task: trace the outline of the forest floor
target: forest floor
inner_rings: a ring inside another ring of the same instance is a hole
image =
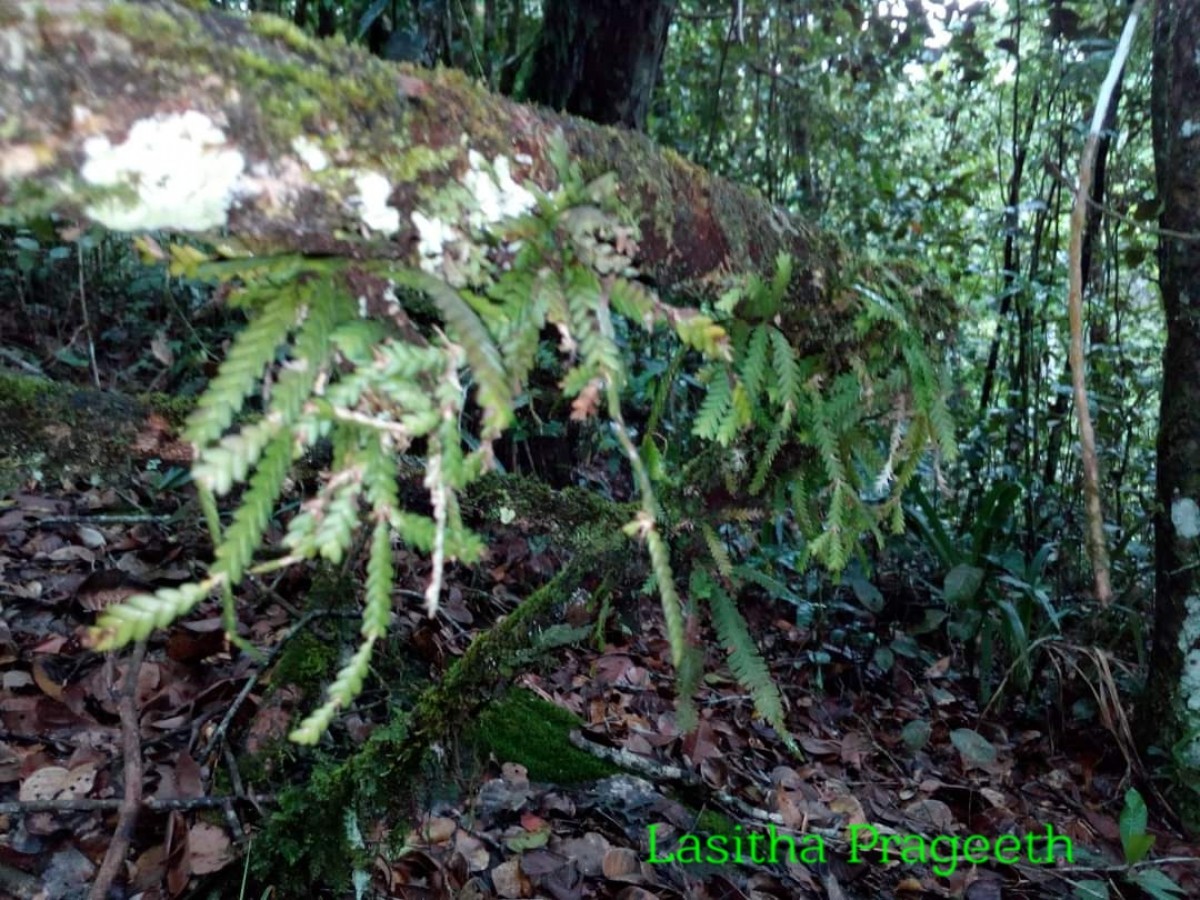
[[[501,700],[485,726],[492,739],[449,749],[440,787],[422,788],[404,816],[356,823],[364,843],[358,864],[377,897],[407,897],[1022,897],[1139,896],[1128,877],[1164,873],[1188,896],[1200,896],[1200,851],[1152,815],[1153,865],[1125,870],[1120,818],[1133,770],[1100,720],[1038,722],[1010,707],[981,711],[954,655],[897,657],[887,673],[836,638],[854,629],[901,627],[871,618],[847,591],[829,591],[820,627],[799,627],[792,606],[764,601],[746,607],[760,646],[784,692],[797,754],[755,715],[750,701],[710,649],[698,730],[681,735],[674,725],[673,674],[657,605],[651,596],[615,598],[605,619],[580,613],[589,638],[546,652],[511,677],[529,697]],[[146,471],[140,482],[102,487],[43,486],[0,501],[0,817],[0,896],[64,898],[82,896],[110,842],[129,765],[120,714],[131,656],[93,654],[81,642],[95,611],[138,592],[195,578],[209,549],[185,490],[160,490],[162,472]],[[312,755],[278,751],[288,730],[317,698],[225,642],[218,605],[212,603],[154,636],[134,678],[144,806],[117,896],[209,896],[238,897],[246,854],[277,801],[274,790],[311,772]],[[396,631],[419,681],[437,672],[561,563],[530,521],[494,529],[486,566],[456,572],[437,620],[425,619],[419,600],[425,562],[401,553]],[[242,634],[265,652],[297,636],[292,627],[312,605],[312,574],[296,570],[271,583],[251,583],[240,599]],[[336,723],[332,745],[349,753],[384,723],[396,684],[369,684],[359,704]],[[1002,860],[972,865],[935,836],[1046,835],[1063,835],[1051,856],[1043,845],[993,846]],[[577,780],[578,761],[552,747],[570,733],[575,746],[629,774]],[[321,642],[352,640],[353,620],[311,618],[305,628]],[[801,836],[797,863],[767,850],[771,831]],[[539,712],[533,696],[577,717],[553,733],[537,730],[555,718]],[[1059,671],[1078,665],[1088,651],[1062,644]],[[322,888],[318,896],[355,896],[348,886]],[[266,875],[276,897],[298,896]],[[351,559],[341,574],[354,584],[359,561]],[[336,843],[345,823],[326,822]],[[887,861],[877,850],[893,835]]]
[[[783,695],[794,748],[765,724],[728,670],[714,635],[699,625],[693,637],[707,648],[698,729],[683,735],[675,725],[675,679],[657,601],[635,587],[645,576],[642,552],[629,544],[629,578],[595,603],[566,603],[562,633],[538,635],[540,650],[502,666],[487,709],[451,726],[418,779],[397,786],[382,770],[356,783],[377,793],[357,811],[304,806],[326,789],[339,763],[394,726],[395,714],[463,654],[471,641],[560,571],[565,560],[537,516],[502,516],[475,523],[490,547],[484,565],[450,571],[438,617],[422,612],[428,561],[398,548],[395,627],[357,704],[340,715],[318,752],[300,751],[285,736],[314,706],[356,637],[362,554],[335,568],[297,567],[238,589],[239,631],[260,653],[232,649],[214,600],[150,638],[145,653],[95,654],[83,640],[97,612],[132,595],[196,579],[212,553],[169,414],[145,416],[120,405],[102,414],[136,423],[119,474],[99,465],[29,471],[0,495],[0,896],[62,900],[86,896],[112,842],[129,779],[140,785],[141,805],[109,897],[401,897],[689,898],[1064,897],[1200,897],[1200,848],[1184,840],[1130,748],[1120,693],[1135,667],[1089,645],[1060,638],[1043,645],[1045,664],[1031,689],[983,709],[960,647],[921,625],[938,605],[905,562],[878,573],[879,602],[864,603],[861,590],[793,576],[793,603],[756,597],[741,605]],[[116,299],[92,307],[95,353],[83,350],[82,325],[29,302],[0,315],[0,366],[83,386],[97,381],[130,397],[154,390],[191,394],[213,373],[179,355],[200,341],[218,347],[230,323],[174,314],[159,327],[155,288],[134,295],[136,270],[112,268]],[[14,433],[84,450],[102,440],[95,422],[69,414],[25,430],[9,419],[0,435],[0,470],[12,463]],[[277,542],[304,486],[299,483],[266,537]],[[795,838],[799,859],[789,861],[785,837]],[[1136,785],[1150,811],[1126,797]]]

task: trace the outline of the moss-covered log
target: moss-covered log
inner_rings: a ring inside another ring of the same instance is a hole
[[[588,178],[613,173],[638,234],[635,264],[643,277],[676,296],[715,296],[728,272],[772,271],[777,254],[787,251],[797,262],[789,304],[809,317],[838,309],[836,275],[846,264],[834,243],[754,194],[709,174],[641,136],[530,108],[490,95],[455,71],[430,72],[389,64],[341,42],[312,40],[282,20],[266,16],[243,18],[169,2],[131,4],[70,0],[47,6],[30,0],[0,0],[0,207],[10,222],[54,211],[99,222],[117,230],[159,229],[228,235],[225,242],[260,252],[290,252],[394,260],[410,265],[443,266],[481,213],[509,212],[528,200],[524,183],[552,192],[559,184],[551,152],[554,134],[564,133],[570,153]],[[479,190],[480,169],[496,175],[497,189]]]
[[[178,431],[192,403],[158,394],[139,396],[81,388],[36,377],[0,373],[0,420],[6,424],[0,435],[0,496],[34,483],[117,481],[130,477],[131,468],[154,460],[171,465],[190,466],[192,459],[191,447],[179,439]],[[574,548],[591,544],[593,537],[613,534],[636,516],[636,505],[611,501],[581,488],[556,490],[535,479],[492,473],[471,486],[463,498],[464,512],[476,520],[517,524],[528,523],[553,537],[558,546]],[[398,468],[403,479],[418,489],[424,474],[423,460],[401,458]]]
[[[54,484],[67,480],[84,483],[122,479],[129,475],[131,467],[156,459],[169,464],[189,465],[191,460],[190,448],[176,439],[172,431],[180,422],[189,404],[161,395],[137,397],[96,390],[80,389],[43,379],[0,373],[0,420],[5,424],[0,433],[0,495],[37,482]]]

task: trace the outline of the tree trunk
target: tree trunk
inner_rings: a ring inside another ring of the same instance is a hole
[[[621,125],[642,131],[664,52],[674,0],[543,0],[543,30],[534,61],[529,94],[531,100],[603,124]]]
[[[1151,677],[1144,719],[1154,742],[1172,757],[1179,784],[1192,786],[1180,803],[1193,828],[1200,823],[1200,717],[1200,347],[1200,255],[1195,244],[1171,235],[1179,233],[1200,234],[1200,57],[1200,0],[1159,0],[1155,25],[1153,88],[1154,143],[1162,228],[1169,231],[1160,238],[1160,279],[1167,329],[1163,368],[1162,400],[1157,462],[1156,573],[1156,613]]]

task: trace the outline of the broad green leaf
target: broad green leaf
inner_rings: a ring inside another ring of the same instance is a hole
[[[1076,883],[1074,887],[1073,895],[1078,900],[1107,900],[1110,896],[1107,882],[1098,880],[1089,880]]]
[[[992,744],[974,730],[965,728],[952,731],[950,735],[951,742],[960,753],[966,762],[973,766],[980,767],[986,767],[994,764],[997,758],[997,750]]]
[[[879,613],[883,608],[885,600],[882,594],[870,581],[860,577],[849,578],[850,585],[858,601],[864,608],[873,613]]]
[[[1148,853],[1154,842],[1154,836],[1147,834],[1148,812],[1144,799],[1136,789],[1132,788],[1126,792],[1124,806],[1119,819],[1119,831],[1127,865],[1142,861]]]
[[[926,746],[931,736],[931,727],[928,721],[921,719],[917,719],[906,724],[901,732],[901,737],[908,749],[915,753]]]
[[[1156,900],[1174,900],[1186,896],[1185,891],[1168,876],[1159,869],[1149,868],[1143,868],[1131,873],[1127,878]]]
[[[944,583],[943,592],[946,602],[954,606],[962,606],[971,604],[977,595],[983,583],[984,572],[982,568],[967,564],[960,564],[955,566],[947,573]]]
[[[895,658],[892,650],[886,647],[877,647],[873,656],[875,666],[885,673],[890,672],[895,662]]]

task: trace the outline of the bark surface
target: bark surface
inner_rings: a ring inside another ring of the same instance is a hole
[[[1200,83],[1200,0],[1160,0],[1156,16],[1153,85],[1154,138],[1159,196],[1163,205],[1159,265],[1167,328],[1157,462],[1156,575],[1156,615],[1151,677],[1143,720],[1152,740],[1173,755],[1182,780],[1200,784],[1200,554],[1197,550],[1200,533],[1200,253],[1195,242],[1181,239],[1179,234],[1200,234]],[[1193,827],[1200,825],[1200,799],[1193,793],[1188,801]]]
[[[544,4],[544,27],[535,58],[529,93],[532,100],[602,124],[617,124],[642,131],[660,69],[675,0],[548,0]]]

